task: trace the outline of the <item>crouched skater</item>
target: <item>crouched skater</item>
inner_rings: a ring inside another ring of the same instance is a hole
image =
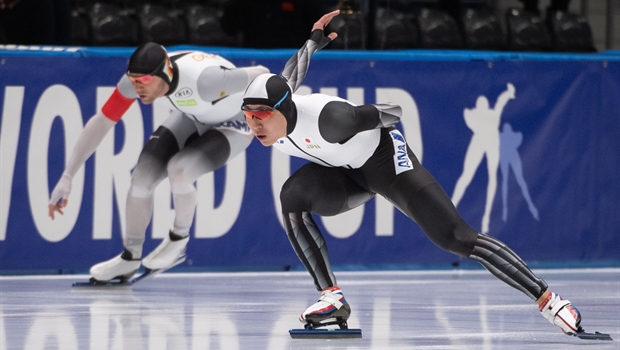
[[[237,67],[221,56],[201,51],[184,51],[168,53],[163,46],[151,42],[140,45],[130,57],[126,73],[121,78],[112,94],[100,110],[89,120],[79,137],[62,176],[51,194],[49,205],[49,215],[53,220],[56,212],[62,214],[70,195],[73,176],[98,147],[102,140],[138,98],[145,104],[154,103],[169,109],[169,115],[144,146],[132,175],[130,188],[126,201],[124,251],[111,259],[95,265],[90,270],[93,283],[114,280],[125,282],[143,265],[150,270],[164,270],[183,260],[197,203],[197,195],[194,183],[202,175],[214,171],[245,150],[252,140],[252,135],[239,109],[244,91],[254,77],[270,71],[264,66]],[[169,178],[175,211],[174,223],[165,238],[155,250],[144,256],[143,251],[146,231],[153,213],[153,198],[155,189],[165,178]]]
[[[312,54],[338,36],[333,32],[326,37],[322,30],[337,11],[324,16],[313,28],[311,38],[286,64],[281,74],[262,74],[252,81],[245,92],[242,109],[253,134],[265,146],[272,146],[288,155],[299,157],[310,161],[291,175],[282,187],[280,198],[286,233],[295,252],[314,280],[314,284],[321,295],[318,301],[300,314],[299,319],[309,329],[337,323],[343,329],[352,311],[338,283],[330,265],[326,242],[312,215],[334,216],[359,206],[378,194],[386,198],[409,218],[419,225],[428,238],[439,247],[462,257],[478,261],[492,274],[536,302],[543,317],[569,335],[582,332],[580,313],[570,302],[549,290],[546,282],[534,274],[517,254],[496,238],[477,232],[466,223],[438,182],[420,163],[403,136],[395,127],[401,117],[401,107],[393,104],[371,104],[358,106],[341,98],[322,94],[300,95],[294,94],[305,77]],[[395,162],[395,152],[405,150],[406,154]],[[304,147],[306,139],[311,139],[315,147]]]

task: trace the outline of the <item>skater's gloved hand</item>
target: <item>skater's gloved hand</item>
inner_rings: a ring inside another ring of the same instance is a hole
[[[339,14],[339,10],[335,10],[321,17],[313,26],[310,39],[311,40],[317,43],[317,51],[323,48],[333,40],[337,38],[338,34],[334,31],[326,36],[324,34],[324,30],[333,18]]]
[[[63,208],[65,208],[68,202],[68,198],[71,191],[72,183],[72,178],[67,174],[63,174],[61,178],[55,187],[51,195],[50,201],[48,207],[49,211],[49,215],[53,221],[55,219],[54,215],[56,211],[63,215],[64,215]]]

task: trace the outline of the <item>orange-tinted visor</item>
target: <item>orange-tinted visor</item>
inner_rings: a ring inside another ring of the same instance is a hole
[[[128,76],[131,82],[144,84],[144,85],[152,83],[154,80],[154,79],[153,75],[149,74],[137,77],[134,77],[128,74]]]
[[[243,105],[242,110],[245,116],[250,119],[255,118],[256,118],[260,120],[264,120],[274,115],[275,113],[275,107],[265,109],[255,110],[249,110],[244,106]]]
[[[260,120],[264,120],[274,115],[276,110],[282,103],[287,97],[289,92],[287,91],[285,94],[273,107],[269,108],[269,107],[256,110],[252,110],[243,105],[241,109],[246,117],[250,119],[255,118]]]

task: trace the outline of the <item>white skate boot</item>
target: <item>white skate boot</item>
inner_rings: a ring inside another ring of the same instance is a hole
[[[335,286],[324,289],[321,293],[322,294],[317,303],[314,304],[308,308],[301,314],[299,319],[301,323],[305,324],[307,328],[314,328],[334,324],[338,324],[341,328],[345,329],[348,327],[346,322],[350,315],[351,309],[349,305],[344,297],[342,292],[338,286]]]
[[[142,264],[147,268],[152,270],[159,269],[165,269],[170,267],[182,257],[185,255],[186,247],[189,240],[189,235],[179,240],[174,241],[170,239],[170,235],[168,235],[155,250],[142,260]],[[173,234],[175,233],[169,232]]]
[[[90,272],[93,279],[99,282],[106,282],[115,279],[119,279],[123,284],[136,273],[141,264],[140,259],[132,259],[132,254],[127,249],[121,254],[111,259],[97,264],[91,267]]]
[[[540,304],[539,309],[542,315],[553,324],[560,327],[563,332],[568,335],[573,335],[578,332],[582,331],[580,324],[581,322],[581,316],[579,312],[568,300],[564,300],[558,295],[552,292],[551,292],[545,300]]]

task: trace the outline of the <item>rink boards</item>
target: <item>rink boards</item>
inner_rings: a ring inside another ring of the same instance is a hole
[[[481,230],[485,209],[490,218],[489,233],[505,242],[533,266],[577,265],[619,266],[620,186],[617,178],[620,173],[620,54],[614,51],[595,54],[529,54],[422,50],[397,52],[319,52],[312,61],[307,78],[298,93],[304,94],[318,92],[341,96],[357,104],[394,102],[403,106],[404,116],[400,128],[417,156],[452,198],[459,181],[462,197],[457,208],[474,229]],[[120,253],[126,193],[141,147],[167,114],[166,110],[136,102],[75,178],[66,214],[53,221],[47,217],[47,200],[85,123],[103,104],[124,72],[131,49],[85,49],[50,51],[1,47],[0,52],[0,98],[2,170],[0,217],[0,273],[85,272],[90,265]],[[281,186],[290,173],[305,163],[254,142],[246,151],[222,169],[198,180],[199,203],[187,253],[188,259],[178,270],[272,270],[300,268],[280,223],[278,197]],[[376,199],[339,217],[315,218],[325,234],[332,263],[340,268],[429,267],[447,268],[464,261],[435,247],[417,226],[383,199]],[[193,47],[228,57],[236,66],[263,64],[278,74],[294,50],[268,51]],[[166,180],[156,191],[154,219],[147,232],[146,251],[153,249],[168,231],[175,217]],[[510,83],[515,87],[514,99],[509,99],[502,110],[493,110]],[[487,159],[496,159],[497,165],[488,170]],[[465,173],[474,173],[468,182]],[[487,205],[487,191],[492,201]]]

